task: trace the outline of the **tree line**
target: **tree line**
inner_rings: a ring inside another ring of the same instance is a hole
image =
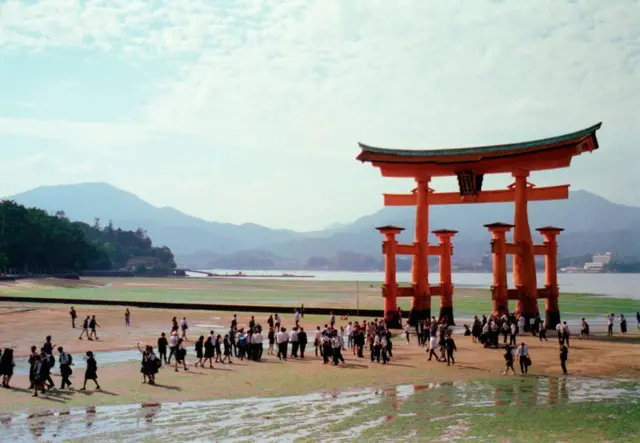
[[[27,208],[12,201],[1,201],[0,206],[0,271],[7,273],[33,273],[40,274],[90,270],[111,270],[124,268],[131,258],[146,257],[154,260],[158,267],[174,270],[176,266],[173,254],[168,247],[154,247],[151,240],[143,229],[128,231],[117,228],[110,222],[104,228],[100,224],[100,220],[96,219],[93,225],[81,222],[71,222],[62,210],[52,214],[37,208]]]

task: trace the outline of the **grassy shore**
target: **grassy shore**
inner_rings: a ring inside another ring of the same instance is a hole
[[[22,282],[0,285],[0,295],[17,295],[31,297],[54,297],[76,299],[89,299],[135,301],[149,301],[183,303],[239,304],[246,305],[274,305],[293,308],[303,304],[308,307],[334,307],[338,312],[340,308],[382,309],[382,301],[379,283],[373,282],[281,280],[193,278],[171,279],[114,278],[99,278],[80,282],[53,280]],[[608,297],[591,294],[562,293],[560,297],[561,312],[565,318],[573,318],[603,316],[610,312],[622,313],[632,317],[639,308],[640,303],[636,300]],[[480,289],[458,288],[453,296],[456,317],[466,317],[489,312],[491,305],[490,290]],[[410,298],[399,299],[400,307],[406,310],[410,307]],[[435,296],[432,300],[432,312],[439,312],[439,298]],[[544,312],[544,301],[540,300],[540,310]],[[516,303],[511,301],[512,309]]]

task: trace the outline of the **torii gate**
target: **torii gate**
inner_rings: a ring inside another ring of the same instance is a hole
[[[414,241],[412,245],[399,245],[394,238],[403,228],[391,226],[377,228],[385,235],[384,251],[387,264],[383,292],[385,303],[385,317],[390,324],[398,325],[396,297],[401,296],[412,296],[412,306],[409,319],[411,324],[431,316],[431,295],[442,295],[441,314],[453,322],[452,292],[450,264],[451,238],[456,231],[433,231],[440,239],[440,246],[428,245],[429,219],[429,205],[514,202],[515,210],[513,225],[487,225],[494,235],[492,251],[494,255],[494,284],[492,288],[495,314],[509,309],[507,299],[517,299],[516,312],[524,316],[528,321],[538,313],[537,298],[547,297],[547,327],[555,327],[560,318],[557,303],[558,292],[555,265],[557,250],[555,237],[562,229],[550,227],[540,229],[546,240],[545,245],[533,245],[528,218],[528,201],[568,199],[569,185],[538,187],[527,181],[531,172],[569,167],[573,157],[599,148],[595,132],[602,127],[599,123],[586,129],[556,137],[520,143],[468,148],[417,151],[377,148],[360,143],[361,152],[356,159],[376,166],[384,177],[414,178],[418,187],[408,194],[384,194],[384,206],[416,206],[416,221]],[[412,287],[398,287],[395,277],[395,254],[412,254]],[[514,177],[514,183],[504,190],[482,191],[484,174],[509,173]],[[432,177],[457,176],[460,192],[438,193],[428,186]],[[441,259],[441,285],[429,286],[428,255],[439,255]],[[536,280],[535,255],[545,255],[547,259],[547,286],[538,291]],[[513,254],[514,291],[506,287],[506,264],[501,264],[507,254]],[[508,244],[503,238],[510,227],[514,227],[514,244]]]

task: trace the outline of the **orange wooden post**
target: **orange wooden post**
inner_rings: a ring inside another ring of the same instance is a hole
[[[419,320],[431,317],[431,302],[428,278],[428,234],[429,218],[428,203],[428,185],[430,178],[421,178],[416,178],[417,184],[416,194],[417,198],[416,218],[415,239],[416,251],[413,258],[414,262],[414,268],[413,273],[414,295],[412,299],[412,304],[409,316],[409,322],[413,325]]]
[[[514,243],[519,246],[519,253],[514,255],[513,268],[514,285],[517,289],[521,290],[521,294],[516,306],[517,313],[525,318],[528,326],[530,319],[534,318],[538,312],[537,299],[537,288],[535,262],[533,250],[533,243],[528,218],[527,179],[529,172],[525,170],[519,170],[512,173],[515,179],[515,192]],[[524,329],[528,330],[527,325]]]
[[[389,327],[401,327],[401,319],[398,318],[398,310],[397,299],[398,289],[396,277],[396,262],[397,244],[396,235],[400,234],[405,229],[394,226],[383,226],[377,228],[385,237],[383,244],[383,251],[385,259],[385,279],[383,287],[384,307],[384,317]]]
[[[451,239],[458,231],[442,229],[432,232],[439,238],[439,243],[442,249],[439,260],[441,293],[440,306],[440,318],[446,318],[449,325],[455,325],[453,311],[453,293],[451,257],[453,253],[453,249]]]
[[[506,250],[506,233],[510,231],[513,225],[502,223],[493,223],[485,225],[492,234],[492,239],[491,244],[493,260],[493,284],[492,288],[493,310],[493,315],[500,316],[509,312],[508,305],[508,292],[507,273]]]
[[[553,330],[560,321],[560,316],[558,300],[559,300],[559,288],[557,278],[557,237],[564,229],[549,226],[537,229],[544,237],[547,250],[545,256],[545,286],[548,290],[548,295],[546,300],[545,313],[545,324],[547,329]]]

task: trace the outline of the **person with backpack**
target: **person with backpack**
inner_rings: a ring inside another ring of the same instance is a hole
[[[60,372],[62,378],[61,385],[60,389],[65,389],[65,387],[71,387],[72,383],[70,382],[69,378],[72,374],[72,370],[71,365],[73,365],[73,360],[71,355],[64,352],[63,347],[58,347],[59,356]]]

